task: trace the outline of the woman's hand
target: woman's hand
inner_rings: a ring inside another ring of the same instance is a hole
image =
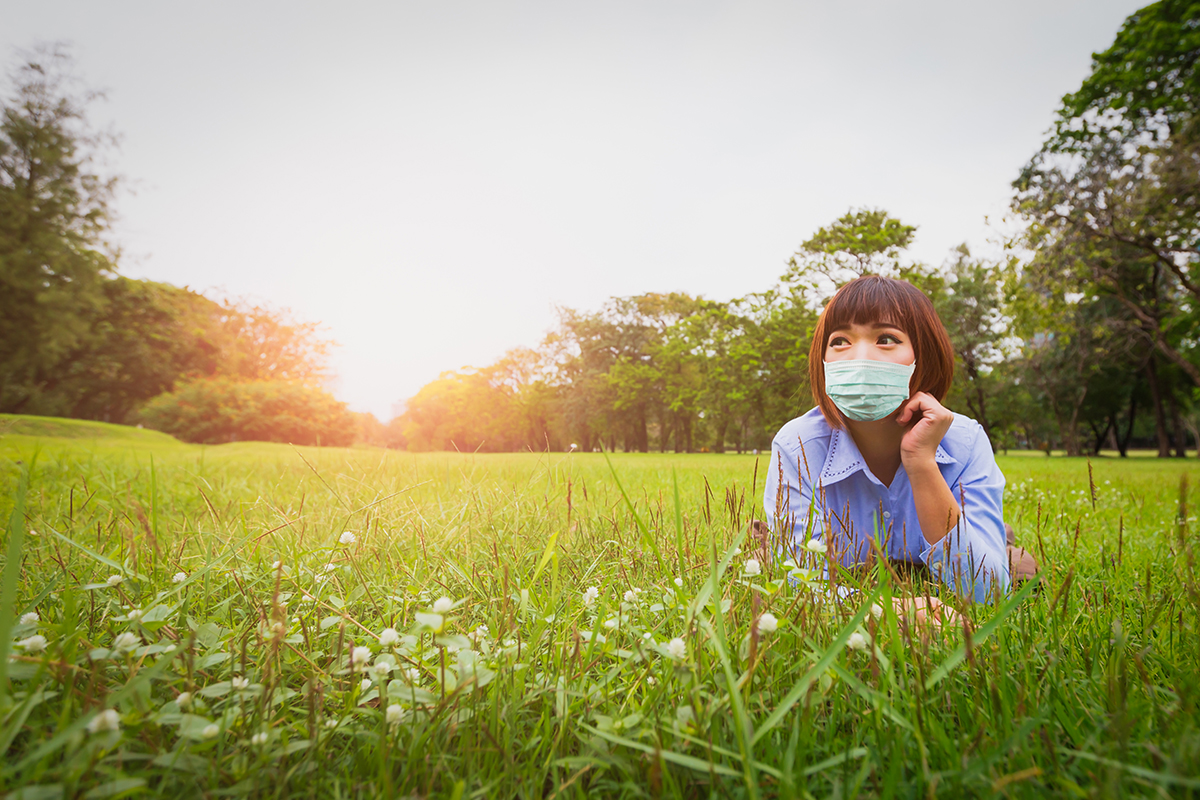
[[[959,616],[955,610],[947,606],[937,598],[929,597],[915,597],[913,598],[893,598],[893,604],[896,611],[903,616],[911,615],[918,623],[926,623],[940,626],[944,623],[955,623],[959,621]]]
[[[901,460],[907,470],[914,465],[933,462],[937,447],[949,429],[953,421],[953,414],[943,406],[930,393],[918,392],[904,404],[896,418],[896,422],[902,426],[909,425],[900,442]]]

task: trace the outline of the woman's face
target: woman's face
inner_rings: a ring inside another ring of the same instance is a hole
[[[824,359],[829,362],[854,359],[883,361],[906,365],[912,364],[915,359],[910,337],[900,329],[892,325],[884,323],[860,324],[853,323],[832,331],[827,338]]]

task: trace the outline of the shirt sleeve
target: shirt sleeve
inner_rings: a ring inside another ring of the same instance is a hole
[[[823,539],[824,529],[821,513],[814,501],[811,483],[801,476],[799,460],[776,440],[772,446],[771,461],[764,490],[764,512],[769,527],[779,535],[781,540],[796,546],[804,544],[807,531],[809,539]]]
[[[993,589],[1002,595],[1008,591],[1009,573],[1003,517],[1003,493],[1005,479],[996,463],[989,441],[978,426],[968,460],[957,481],[950,488],[960,506],[959,522],[941,541],[929,545],[919,556],[931,572],[964,597],[972,597],[978,602],[984,602]]]

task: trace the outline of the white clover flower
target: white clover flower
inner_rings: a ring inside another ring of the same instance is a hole
[[[686,643],[681,637],[676,637],[669,642],[667,646],[668,652],[673,659],[680,660],[686,659],[687,654],[687,648]]]
[[[188,577],[187,573],[181,571],[174,574],[171,579],[174,584],[179,584],[185,581]]]
[[[339,724],[339,720],[335,718],[330,718],[325,721],[324,726],[328,729],[332,729],[337,728]]]
[[[856,651],[861,651],[866,649],[870,643],[867,638],[863,633],[856,631],[851,634],[847,642],[847,647]]]
[[[450,597],[442,596],[433,603],[432,609],[434,613],[443,614],[450,612],[454,606],[454,602]]]
[[[675,586],[678,587],[682,588],[683,584],[683,579],[680,577],[675,577],[674,582]]]
[[[645,632],[643,635],[643,639],[648,641],[653,639],[652,638],[652,634],[649,632]]]
[[[113,574],[106,579],[106,582],[109,587],[115,587],[121,584],[124,580],[124,576],[117,574]]]
[[[575,443],[571,443],[569,446],[569,451],[573,451],[577,449],[578,449],[578,445]]]
[[[778,619],[771,612],[764,612],[759,618],[757,622],[757,631],[760,635],[775,632],[778,626]]]
[[[323,568],[325,573],[329,573],[335,571],[338,566],[332,563],[327,563]]]
[[[600,592],[596,586],[589,586],[583,593],[583,602],[586,607],[592,607],[598,599]]]
[[[415,667],[411,667],[404,671],[404,676],[410,683],[414,683],[418,682],[421,676],[421,673],[419,669]]]
[[[378,680],[386,679],[394,667],[391,663],[381,661],[373,665],[372,670]]]
[[[184,691],[178,695],[175,702],[180,709],[186,709],[190,707],[192,703],[193,697],[192,692]]]
[[[746,559],[743,570],[744,574],[748,577],[753,577],[761,575],[762,572],[760,562],[754,558]]]
[[[282,560],[277,560],[272,563],[271,568],[273,570],[279,570],[282,566]]]
[[[216,724],[208,724],[201,732],[202,737],[206,739],[214,738],[220,734],[220,727]]]
[[[268,733],[264,732],[260,732],[253,735],[250,740],[251,745],[256,746],[261,746],[267,744],[269,737]]]
[[[623,598],[624,602],[632,604],[632,603],[636,602],[636,593],[632,590],[628,590],[624,593]]]
[[[648,676],[647,683],[649,686],[653,686],[657,685],[657,679],[653,676]]]
[[[827,551],[827,547],[824,543],[817,539],[811,539],[804,544],[804,549],[810,552],[817,553],[824,553]]]
[[[137,635],[131,632],[123,632],[116,637],[114,641],[114,648],[118,650],[131,650],[137,647],[141,644],[141,638]]]
[[[354,647],[351,653],[351,664],[356,667],[363,665],[370,660],[371,654],[369,647],[363,646]]]
[[[870,609],[870,614],[876,619],[880,619],[883,614],[883,608],[878,604],[873,603]]]
[[[481,641],[486,641],[490,632],[487,626],[482,624],[474,630],[467,634],[467,637],[472,643],[477,644]]]
[[[27,638],[20,640],[16,644],[24,649],[28,653],[33,653],[40,652],[46,649],[47,643],[47,639],[42,635],[36,634]]]
[[[356,543],[356,538],[355,534],[349,531],[344,531],[339,538],[339,543],[345,545]]]
[[[139,609],[131,609],[126,616],[129,621],[135,621],[140,620],[144,613]]]
[[[111,709],[107,709],[100,712],[88,722],[86,728],[89,733],[93,734],[110,731],[118,731],[120,728],[120,721],[119,716],[115,710]]]
[[[39,622],[39,615],[35,612],[27,612],[20,617],[20,624],[35,624]]]
[[[616,629],[619,625],[619,620],[616,618],[608,618],[603,623],[603,627],[609,630]]]
[[[234,675],[230,682],[232,687],[236,690],[243,690],[248,688],[251,682],[245,677]]]
[[[372,680],[368,678],[363,678],[359,685],[359,689],[360,693],[364,693],[368,691],[373,684]]]
[[[394,628],[385,628],[379,635],[378,639],[381,646],[386,647],[394,646],[396,644],[400,641],[400,635]]]
[[[403,710],[401,706],[397,704],[390,704],[386,710],[386,722],[391,725],[397,724],[402,721],[403,714]]]

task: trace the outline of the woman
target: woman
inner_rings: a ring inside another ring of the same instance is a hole
[[[810,347],[809,376],[817,408],[783,426],[774,439],[764,501],[768,522],[789,555],[807,536],[826,544],[831,558],[848,567],[868,562],[874,552],[940,580],[963,596],[979,601],[1006,593],[1011,578],[1002,503],[1005,480],[994,459],[989,441],[978,422],[948,410],[940,403],[951,386],[954,348],[928,297],[906,281],[866,275],[841,287],[821,314]]]

